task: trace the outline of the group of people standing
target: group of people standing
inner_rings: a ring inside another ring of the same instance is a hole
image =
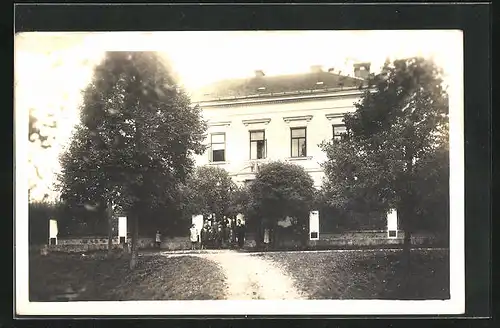
[[[236,225],[231,225],[229,221],[226,220],[221,222],[205,222],[201,230],[198,230],[194,224],[191,226],[190,231],[191,249],[213,249],[232,248],[236,247],[243,248],[245,239],[245,226],[239,219],[236,223]]]

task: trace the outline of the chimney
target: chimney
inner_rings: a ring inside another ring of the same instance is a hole
[[[371,64],[369,63],[355,63],[357,64],[353,64],[354,74],[355,77],[364,79],[368,78],[368,77],[370,73],[370,68]]]
[[[265,73],[261,70],[255,70],[254,73],[255,73],[255,77],[264,77],[265,75]]]
[[[314,65],[310,67],[311,74],[312,73],[318,73],[323,72],[323,69],[321,65]]]

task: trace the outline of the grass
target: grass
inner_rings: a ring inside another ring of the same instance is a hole
[[[60,254],[52,253],[46,256],[34,254],[30,255],[29,284],[30,301],[65,301],[64,296],[70,294],[77,296],[72,300],[79,301],[107,301],[130,300],[194,300],[223,299],[226,287],[225,282],[225,277],[220,267],[208,260],[190,256],[169,258],[160,255],[139,257],[137,267],[133,270],[129,269],[129,259],[125,256],[116,256],[112,258],[106,258],[106,254],[101,251],[85,256],[77,254]]]
[[[366,250],[358,252],[334,252],[300,253],[296,252],[282,253],[272,253],[261,255],[256,255],[274,261],[295,279],[297,288],[308,294],[311,299],[412,299],[416,300],[425,299],[449,299],[449,253],[445,250],[412,250],[412,272],[407,289],[403,290],[404,275],[401,263],[401,252],[393,250],[375,251]]]

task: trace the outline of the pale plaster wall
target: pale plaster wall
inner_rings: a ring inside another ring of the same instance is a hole
[[[318,99],[282,102],[277,103],[263,102],[227,107],[201,104],[204,119],[209,122],[207,145],[210,141],[210,133],[226,132],[226,163],[209,163],[209,152],[196,157],[196,165],[217,165],[227,170],[232,175],[235,182],[241,183],[245,180],[254,178],[254,174],[251,169],[250,151],[249,130],[265,130],[265,137],[267,141],[267,158],[259,162],[274,160],[287,160],[302,166],[310,173],[317,187],[322,183],[323,174],[320,164],[327,158],[319,146],[322,141],[332,138],[332,124],[342,124],[342,113],[355,111],[354,103],[358,101],[360,96],[360,92],[351,92],[344,95],[340,94],[334,97]],[[299,159],[290,159],[291,153],[290,127],[307,127],[307,157]],[[340,116],[332,118],[332,113]],[[299,120],[292,120],[298,117],[303,117]],[[283,118],[293,118],[289,121]]]

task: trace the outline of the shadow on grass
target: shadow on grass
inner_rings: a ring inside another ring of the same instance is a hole
[[[58,254],[52,253],[46,256],[30,254],[29,281],[30,302],[67,300],[82,301],[154,300],[189,300],[220,299],[224,298],[226,288],[224,275],[220,267],[210,260],[188,256],[184,257],[168,258],[160,255],[156,256],[139,257],[137,267],[133,270],[129,270],[129,258],[125,255],[107,258],[105,253],[98,253],[82,255],[78,254]]]
[[[412,250],[412,270],[407,290],[403,288],[405,280],[404,269],[401,264],[402,252],[380,251],[367,251],[361,252],[347,252],[299,253],[298,252],[267,254],[261,256],[274,261],[295,279],[297,288],[305,292],[312,299],[411,299],[415,300],[424,299],[449,299],[449,256],[447,250]]]

